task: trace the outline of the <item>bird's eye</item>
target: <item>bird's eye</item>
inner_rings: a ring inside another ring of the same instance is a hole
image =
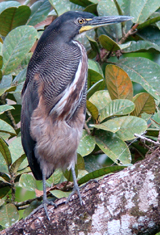
[[[85,23],[85,19],[81,18],[82,19],[78,19],[78,23],[81,24]]]

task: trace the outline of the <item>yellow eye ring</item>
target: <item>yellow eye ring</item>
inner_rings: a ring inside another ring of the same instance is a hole
[[[83,24],[85,21],[86,20],[82,18],[78,20],[78,22],[79,24]]]

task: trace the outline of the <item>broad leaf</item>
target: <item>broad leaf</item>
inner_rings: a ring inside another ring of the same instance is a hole
[[[16,88],[12,83],[12,76],[10,75],[4,75],[2,78],[0,85],[0,96],[6,92],[14,91]]]
[[[21,112],[21,105],[19,105],[15,104],[17,105],[12,105],[13,108],[11,112],[14,119],[17,124],[20,120]],[[2,114],[1,114],[0,118],[5,121],[9,124],[11,125],[11,122],[10,122],[5,114],[6,113]]]
[[[15,205],[10,203],[9,204],[3,205],[0,209],[0,225],[6,228],[11,226],[12,224],[16,223],[19,219],[19,214],[17,209]]]
[[[147,41],[139,40],[141,41],[132,41],[129,47],[125,48],[124,51],[125,52],[133,52],[138,51],[142,52],[140,51],[145,51],[151,49],[155,49],[155,50],[160,52],[160,46],[157,45],[157,44]]]
[[[33,26],[46,19],[47,16],[51,8],[51,6],[48,0],[44,0],[42,1],[36,1],[31,7],[31,15],[27,23],[29,25],[33,25]]]
[[[107,0],[109,1],[104,0],[100,0],[102,1],[99,1],[99,3],[97,7],[97,9],[99,16],[104,16],[109,15],[107,16],[115,15],[119,15],[117,8],[114,1],[112,0]],[[121,38],[122,36],[121,28],[121,24],[114,24],[112,25],[108,25],[105,29],[109,35],[112,35],[112,37],[117,38]]]
[[[91,102],[87,100],[86,105],[87,109],[91,115],[94,120],[96,120],[98,117],[98,110],[96,106],[91,103]]]
[[[108,91],[104,90],[100,91],[98,91],[93,94],[90,98],[89,101],[95,105],[99,111],[105,107],[111,100],[110,96],[109,95]]]
[[[16,1],[3,1],[5,2],[1,2],[0,5],[0,13],[4,11],[6,9],[12,7],[16,7],[20,6],[20,3]]]
[[[17,27],[26,23],[31,13],[31,11],[29,7],[27,6],[19,6],[18,8],[16,7],[7,8],[7,9],[3,11],[0,15],[0,33],[2,36],[6,36],[11,30]]]
[[[143,39],[147,41],[149,41],[158,45],[159,47],[160,45],[160,30],[156,27],[154,27],[151,25],[141,30],[138,30],[138,36],[139,36]]]
[[[126,167],[124,166],[109,166],[111,167],[107,167],[96,170],[87,174],[80,179],[78,180],[78,184],[80,185],[89,181],[89,180],[97,178],[105,175],[111,173],[119,171],[124,169]]]
[[[100,124],[91,125],[95,127],[95,128],[104,130],[109,131],[117,134],[115,135],[124,141],[131,140],[135,138],[134,134],[141,134],[145,132],[147,128],[147,123],[143,119],[131,116],[126,116],[128,117],[121,117],[112,119]]]
[[[87,36],[88,41],[89,40],[92,50],[96,52],[97,53],[99,53],[99,47],[97,42],[93,39]]]
[[[57,198],[61,198],[68,197],[69,196],[71,192],[66,192],[59,190],[51,190],[50,193]]]
[[[101,74],[101,75],[103,79],[103,73],[102,69],[99,64],[100,63],[95,62],[94,60],[88,59],[88,68],[95,71],[100,74]]]
[[[1,138],[0,139],[0,151],[2,154],[5,160],[7,165],[10,166],[12,162],[11,156],[8,146],[5,141]]]
[[[12,126],[11,126],[6,122],[0,119],[0,136],[2,137],[3,132],[8,133],[14,135],[16,135],[16,133]]]
[[[88,89],[87,94],[87,99],[88,99],[97,91],[106,89],[105,88],[105,81],[102,79],[98,81]]]
[[[103,152],[117,164],[123,165],[127,165],[131,163],[131,155],[128,147],[125,142],[120,139],[113,134],[113,133],[100,130],[96,131],[96,139],[95,137],[96,143]]]
[[[133,101],[135,104],[135,109],[132,114],[132,115],[137,116],[142,116],[140,115],[144,112],[149,114],[153,114],[155,111],[155,103],[154,99],[150,94],[143,92],[138,94],[134,97]]]
[[[93,3],[91,2],[95,2],[93,0],[89,1],[90,0],[70,0],[70,2],[71,2],[78,5],[85,7],[91,4]]]
[[[120,60],[117,64],[124,70],[125,70],[131,79],[133,81],[138,83],[150,94],[155,98],[159,100],[160,100],[160,85],[159,78],[160,70],[160,66],[157,64],[148,59],[140,57],[136,57],[138,58],[127,58]]]
[[[105,77],[108,90],[110,95],[112,99],[127,99],[132,100],[133,96],[133,90],[132,83],[127,73],[122,69],[115,65],[112,65],[110,64],[106,66],[105,73]]]
[[[29,191],[35,191],[36,187],[36,181],[32,175],[26,174],[22,174],[21,178],[20,176],[19,185],[20,187],[24,188]]]
[[[99,111],[99,121],[101,122],[105,119],[112,116],[116,116],[129,114],[134,110],[135,106],[133,102],[129,100],[121,99],[116,99],[118,100],[114,100],[108,103],[104,108]]]
[[[14,107],[10,105],[0,105],[0,114],[2,114],[6,111],[14,109]]]
[[[26,157],[26,155],[23,155],[17,159],[12,165],[10,171],[14,174],[16,174],[19,168],[19,167],[23,161]]]
[[[65,0],[61,1],[57,0],[49,0],[49,1],[54,8],[58,15],[58,16],[62,14],[67,11],[70,11],[70,6],[71,8],[70,1],[69,0]]]
[[[89,154],[94,150],[95,146],[95,141],[94,137],[90,135],[84,130],[83,129],[83,133],[78,147],[77,152],[78,153],[82,156],[85,156]]]
[[[8,167],[4,158],[2,154],[1,153],[0,151],[0,172],[3,173],[9,174],[9,172]],[[1,193],[0,192],[0,194],[1,194]]]
[[[134,17],[133,20],[134,23],[139,23],[139,24],[144,22],[147,18],[149,18],[150,15],[157,10],[160,6],[159,0],[145,0],[141,1],[137,0],[131,0],[130,9],[130,11],[133,17]]]
[[[24,152],[21,142],[21,137],[19,137],[15,138],[10,144],[9,147],[12,157],[12,162],[14,162],[21,157],[24,153]]]
[[[99,40],[99,41],[103,48],[107,50],[108,51],[115,51],[120,50],[120,47],[116,42],[106,35],[100,35]]]
[[[7,36],[4,41],[3,50],[3,54],[4,58],[2,70],[3,74],[8,74],[12,72],[13,72],[13,70],[17,68],[17,67],[25,57],[33,45],[37,37],[37,33],[36,29],[33,28],[35,27],[27,26],[20,26],[10,32]]]

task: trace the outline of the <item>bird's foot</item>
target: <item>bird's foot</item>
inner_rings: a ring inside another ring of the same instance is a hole
[[[50,218],[48,214],[47,205],[53,205],[55,209],[57,206],[54,202],[47,199],[45,200],[43,200],[43,204],[42,204],[44,208],[45,212],[46,215],[48,220],[50,220]]]
[[[72,193],[71,193],[66,201],[66,204],[69,202],[73,194],[77,192],[80,202],[80,205],[84,204],[83,203],[80,192],[78,184],[74,185],[74,187]]]

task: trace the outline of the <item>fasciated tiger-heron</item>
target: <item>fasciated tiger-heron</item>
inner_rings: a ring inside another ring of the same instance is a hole
[[[29,165],[34,175],[37,180],[43,180],[43,203],[46,214],[48,218],[47,205],[51,202],[47,200],[46,191],[46,179],[51,176],[55,169],[59,168],[64,169],[71,169],[74,182],[74,188],[72,194],[77,192],[82,205],[82,201],[74,170],[77,157],[76,151],[80,140],[85,120],[86,104],[87,78],[87,71],[88,67],[86,50],[82,44],[75,40],[75,36],[85,31],[98,27],[130,20],[130,16],[107,16],[97,17],[90,13],[84,12],[77,12],[69,11],[55,19],[46,29],[39,40],[28,66],[26,80],[23,87],[22,94],[21,129],[23,147],[28,159]]]

